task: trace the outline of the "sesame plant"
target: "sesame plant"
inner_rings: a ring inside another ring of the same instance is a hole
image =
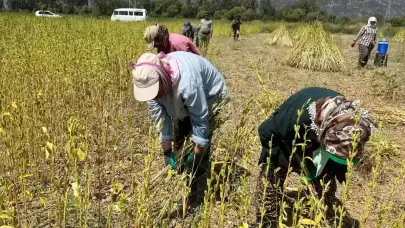
[[[142,36],[144,28],[155,21],[134,23],[114,22],[102,19],[73,17],[51,18],[40,18],[25,14],[1,13],[0,18],[0,162],[0,227],[175,227],[249,227],[256,219],[255,212],[265,213],[264,192],[256,192],[256,184],[271,185],[266,178],[258,178],[259,168],[257,164],[260,148],[257,132],[257,125],[269,116],[289,95],[274,89],[269,81],[263,77],[254,63],[250,64],[251,72],[241,71],[249,77],[256,78],[258,88],[254,94],[223,108],[220,115],[213,117],[213,136],[207,187],[201,204],[192,209],[184,207],[181,214],[173,213],[181,202],[185,203],[191,190],[189,173],[164,167],[157,129],[148,116],[146,105],[134,100],[131,69],[126,66],[145,52],[145,43]],[[280,187],[282,193],[278,208],[277,224],[281,227],[343,227],[343,219],[348,213],[359,211],[355,216],[363,227],[403,227],[405,219],[404,207],[399,198],[404,184],[405,168],[401,149],[390,136],[390,128],[403,126],[405,115],[401,109],[383,109],[374,111],[382,125],[381,130],[366,147],[366,157],[359,168],[349,166],[348,181],[340,187],[338,195],[343,205],[334,207],[335,217],[329,220],[324,215],[327,209],[321,196],[319,200],[306,179],[295,175],[289,167],[287,181]],[[215,65],[221,66],[218,56],[227,54],[221,44],[231,37],[231,24],[223,21],[214,21],[214,35],[205,55]],[[317,53],[332,53],[331,57],[319,58],[320,68],[328,71],[341,70],[340,56],[327,36],[319,28],[314,35],[303,30],[301,37],[317,36],[324,43],[316,48]],[[380,88],[386,99],[400,99],[402,94],[397,77]],[[266,23],[243,23],[241,30],[242,37],[257,34]],[[291,147],[293,155],[300,158],[305,173],[304,160],[309,159],[298,153],[306,145],[294,143]],[[172,20],[163,22],[171,32],[177,32],[184,21]],[[355,182],[364,188],[364,198],[358,199],[349,194],[358,189]],[[239,85],[229,83],[231,90],[237,95]],[[301,52],[295,55],[313,61],[313,56],[305,56]],[[185,152],[194,146],[191,142],[186,141]],[[224,71],[227,82],[235,75]],[[308,68],[313,69],[315,62],[309,61]],[[299,128],[296,124],[296,137],[307,137],[298,135]],[[258,227],[263,227],[264,221],[259,222]],[[323,183],[325,189],[330,183]],[[303,109],[296,111],[301,115]],[[296,193],[292,198],[289,193]]]

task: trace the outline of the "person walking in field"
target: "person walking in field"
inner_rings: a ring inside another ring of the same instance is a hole
[[[350,100],[338,92],[324,88],[312,87],[300,90],[291,96],[274,112],[270,118],[262,122],[258,128],[258,133],[262,147],[259,162],[261,172],[258,181],[257,195],[259,199],[258,206],[265,205],[265,214],[263,218],[258,207],[257,212],[257,224],[263,219],[265,224],[277,223],[280,202],[282,195],[282,188],[288,171],[288,167],[292,167],[292,171],[306,176],[307,181],[312,185],[318,199],[322,197],[321,179],[325,184],[330,183],[324,196],[324,201],[328,208],[328,214],[334,214],[333,206],[337,201],[335,194],[337,189],[336,180],[341,183],[346,180],[347,162],[353,151],[354,157],[351,162],[357,164],[362,156],[365,145],[370,138],[372,131],[377,128],[366,111],[359,108],[358,100]],[[289,159],[292,152],[292,144],[295,139],[295,145],[306,143],[305,150],[299,145],[289,164]],[[300,161],[304,156],[312,159],[305,159],[305,173]],[[270,181],[266,190],[262,182],[263,177]],[[356,139],[357,147],[353,148],[353,138],[358,134]],[[302,115],[298,118],[298,110],[302,110]],[[260,200],[265,192],[265,201]],[[353,115],[359,114],[358,120]],[[295,129],[297,123],[300,129]],[[268,172],[266,173],[267,165],[269,165]],[[296,137],[296,131],[300,136]],[[274,187],[278,183],[278,188]]]
[[[199,43],[202,46],[205,50],[208,46],[209,42],[213,35],[213,32],[212,21],[209,16],[209,14],[206,10],[203,20],[202,18],[198,27]]]
[[[155,24],[157,25],[152,25],[146,28],[144,34],[144,38],[147,43],[147,50],[150,51],[154,48],[157,48],[158,53],[162,52],[166,54],[177,51],[182,51],[191,52],[197,55],[201,55],[200,51],[196,46],[190,39],[185,36],[178,34],[173,33],[169,33],[165,26],[160,24]]]
[[[131,63],[134,83],[134,96],[137,101],[147,101],[148,109],[152,119],[160,131],[160,137],[165,165],[174,168],[182,164],[175,164],[174,155],[180,152],[186,139],[190,137],[194,145],[194,149],[186,157],[184,166],[189,168],[193,174],[191,189],[187,204],[197,203],[207,184],[206,180],[210,162],[210,144],[212,133],[209,120],[219,114],[218,111],[230,100],[227,88],[223,76],[209,61],[202,57],[188,52],[180,51],[167,54],[161,53],[157,55],[152,53],[146,53],[141,56],[136,63]],[[179,203],[179,212],[183,207]]]
[[[242,23],[240,19],[240,16],[236,16],[232,22],[233,37],[236,42],[239,38],[240,31],[240,27]]]
[[[186,21],[180,33],[182,35],[187,37],[194,42],[198,47],[197,41],[198,35],[198,31],[196,27],[192,25],[189,21]]]
[[[370,17],[368,21],[368,24],[362,27],[357,36],[353,41],[351,45],[353,47],[355,46],[358,41],[359,44],[359,53],[358,68],[363,68],[366,66],[371,54],[371,52],[375,46],[377,42],[377,19],[374,17]]]

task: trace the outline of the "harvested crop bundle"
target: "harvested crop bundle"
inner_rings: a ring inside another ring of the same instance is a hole
[[[329,34],[325,32],[321,23],[320,22],[316,22],[301,32],[301,37],[299,38],[296,46],[292,52],[287,58],[284,62],[288,65],[293,67],[302,68],[318,71],[331,71],[335,72],[340,71],[344,69],[344,62],[343,57],[340,51],[335,43]]]
[[[403,28],[399,30],[394,37],[392,41],[398,43],[403,43],[405,40],[405,28]]]
[[[267,40],[267,44],[272,45],[280,45],[290,47],[294,46],[293,45],[293,41],[285,25],[281,25],[280,27],[270,34],[269,38]]]
[[[297,41],[301,38],[306,36],[310,30],[310,26],[308,25],[304,25],[300,26],[296,29],[294,34],[293,37],[294,40]]]

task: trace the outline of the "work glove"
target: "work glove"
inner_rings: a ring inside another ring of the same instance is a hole
[[[174,156],[174,153],[171,151],[164,153],[164,162],[165,166],[171,165],[169,166],[173,169],[176,169],[177,167]]]
[[[194,151],[195,152],[190,153],[186,158],[186,160],[184,164],[185,168],[190,168],[190,170],[193,166],[194,165],[199,165],[202,158],[205,152],[205,149],[200,147],[197,145],[196,144]]]
[[[353,47],[357,44],[356,43],[354,40],[351,44],[351,47]]]

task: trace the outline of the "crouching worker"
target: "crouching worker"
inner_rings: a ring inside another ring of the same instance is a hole
[[[286,178],[288,167],[292,167],[292,171],[301,174],[305,173],[300,163],[304,155],[313,159],[305,159],[307,181],[311,184],[319,199],[322,195],[321,179],[325,184],[330,182],[323,199],[330,210],[336,202],[335,193],[337,189],[336,180],[341,183],[346,180],[347,164],[347,158],[356,165],[362,155],[365,143],[369,140],[372,130],[376,128],[366,111],[358,107],[358,101],[348,99],[338,92],[324,88],[313,87],[303,89],[292,95],[276,110],[270,118],[261,123],[258,130],[262,148],[259,162],[261,169],[257,192],[259,207],[265,206],[265,215],[263,219],[259,209],[257,211],[257,222],[264,220],[264,224],[270,224],[277,223],[280,202],[282,195],[282,187]],[[297,144],[306,143],[305,151],[300,150],[302,146],[298,146],[289,165],[289,159],[292,152],[292,144],[295,137]],[[265,190],[261,179],[266,176],[266,167],[268,167],[267,179],[270,183]],[[358,132],[357,145],[353,150],[353,138]],[[299,129],[299,137],[296,137],[295,125],[298,121]],[[349,153],[355,152],[354,159],[349,159]],[[357,123],[354,117],[357,113],[360,118]],[[302,114],[298,120],[298,110],[302,110]],[[265,193],[265,202],[261,199]]]
[[[144,34],[144,38],[147,43],[147,50],[152,51],[156,47],[158,53],[162,52],[166,54],[177,51],[182,51],[191,52],[197,55],[201,55],[200,51],[192,41],[188,37],[178,34],[173,33],[169,33],[165,25],[157,24],[146,28]]]
[[[141,56],[136,63],[131,63],[133,68],[134,94],[136,101],[147,101],[149,113],[160,131],[161,142],[165,165],[174,168],[179,167],[183,164],[175,164],[174,155],[181,150],[186,138],[190,137],[195,146],[186,157],[185,165],[190,167],[193,174],[193,179],[191,187],[191,192],[188,198],[188,204],[193,203],[201,199],[201,194],[203,195],[206,185],[207,172],[209,172],[210,144],[212,129],[209,122],[210,118],[218,114],[218,105],[221,107],[229,101],[228,91],[223,76],[209,61],[202,57],[188,52],[179,51],[166,55],[162,53],[158,54],[146,53]],[[179,204],[179,210],[184,208]]]

